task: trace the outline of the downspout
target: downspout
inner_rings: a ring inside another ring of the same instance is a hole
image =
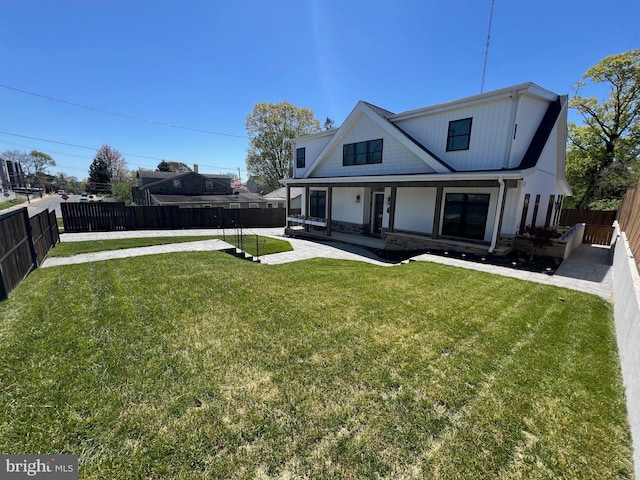
[[[502,176],[499,176],[498,179],[499,186],[499,190],[496,209],[496,214],[494,220],[494,224],[492,234],[492,239],[491,244],[488,250],[488,254],[492,254],[496,247],[497,246],[501,212],[500,211],[502,207],[504,195],[505,187],[505,183]]]

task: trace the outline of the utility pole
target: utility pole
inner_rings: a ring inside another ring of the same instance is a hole
[[[488,30],[486,42],[485,54],[484,58],[483,69],[482,74],[481,89],[480,93],[483,93],[484,89],[485,78],[487,63],[489,48],[490,42],[490,38],[493,12],[495,0],[491,0],[491,5]]]

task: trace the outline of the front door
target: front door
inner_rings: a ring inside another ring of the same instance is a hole
[[[379,192],[373,194],[372,222],[372,234],[376,235],[381,236],[381,230],[383,221],[384,203],[384,193]]]

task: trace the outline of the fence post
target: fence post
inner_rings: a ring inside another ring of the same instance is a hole
[[[34,270],[37,266],[37,256],[35,248],[33,241],[33,234],[27,207],[22,209],[23,214],[23,218],[28,239],[28,244],[31,256],[32,261],[32,265],[30,271]]]

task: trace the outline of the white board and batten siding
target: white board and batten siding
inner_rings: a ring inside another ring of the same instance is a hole
[[[548,107],[548,101],[528,95],[497,98],[492,102],[430,112],[427,109],[423,115],[414,114],[405,118],[402,114],[391,118],[397,125],[418,141],[424,144],[437,156],[457,171],[486,170],[497,170],[517,167],[522,159]],[[472,117],[469,150],[446,151],[449,122]]]
[[[512,131],[509,127],[512,117],[514,102],[508,97],[491,103],[429,113],[422,116],[412,117],[395,121],[401,129],[426,146],[436,155],[457,171],[501,169],[504,165],[505,153],[507,149],[507,143],[511,141]],[[472,124],[469,149],[465,150],[446,152],[449,122],[472,117]]]
[[[432,169],[405,146],[365,115],[361,114],[339,142],[337,142],[331,150],[313,172],[311,177],[334,177],[380,175],[432,173]],[[382,163],[376,164],[343,166],[343,145],[378,139],[383,139]],[[307,162],[311,159],[307,153]]]
[[[394,229],[403,231],[426,234],[432,233],[434,218],[434,211],[433,206],[435,205],[437,188],[398,187],[396,194],[396,212],[394,220]]]
[[[549,105],[548,101],[528,95],[519,96],[519,102],[515,119],[514,130],[514,137],[511,147],[508,164],[508,168],[517,168],[525,154],[541,121],[545,114]]]
[[[357,224],[366,223],[366,219],[368,218],[369,210],[368,206],[370,201],[367,194],[368,190],[363,187],[334,187],[332,190],[332,220]]]

